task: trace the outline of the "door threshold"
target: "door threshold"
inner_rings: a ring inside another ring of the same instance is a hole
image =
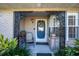
[[[44,45],[48,45],[48,42],[36,42],[36,44]]]
[[[50,53],[37,53],[37,56],[52,56],[52,54]]]
[[[43,45],[48,45],[48,42],[36,42],[36,44]],[[35,42],[26,42],[29,44],[33,44]]]

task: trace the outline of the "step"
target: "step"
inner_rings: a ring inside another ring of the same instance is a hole
[[[51,51],[48,45],[36,45],[35,49],[37,53],[51,53]]]
[[[52,55],[52,51],[50,50],[49,45],[45,44],[36,44],[35,46],[32,44],[30,45],[29,46],[31,50],[33,55],[40,56],[51,56]]]
[[[50,53],[38,53],[35,55],[40,56],[52,56],[52,54]]]

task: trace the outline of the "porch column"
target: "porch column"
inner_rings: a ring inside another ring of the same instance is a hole
[[[14,37],[18,37],[20,30],[20,13],[18,12],[14,12]]]
[[[58,14],[58,18],[60,22],[60,27],[59,29],[60,33],[59,31],[60,36],[59,34],[60,38],[59,42],[60,46],[60,49],[63,49],[65,46],[65,12],[61,12]]]
[[[55,11],[57,12],[52,12],[52,15],[55,15],[57,19],[58,21],[59,19],[59,28],[58,26],[59,30],[58,28],[59,33],[58,31],[59,37],[59,48],[62,49],[65,47],[65,38],[66,40],[65,35],[66,37],[65,32],[65,11]]]

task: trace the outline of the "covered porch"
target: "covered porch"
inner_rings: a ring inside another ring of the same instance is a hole
[[[51,55],[53,52],[52,51],[60,49],[65,47],[65,12],[63,11],[51,11],[53,12],[49,11],[35,11],[37,12],[29,11],[25,12],[27,11],[17,11],[15,12],[14,13],[15,19],[14,24],[15,22],[14,27],[14,37],[18,37],[18,36],[21,31],[25,31],[26,33],[25,40],[28,44],[29,48],[29,50],[30,48],[33,53],[34,55],[34,53],[38,55],[42,54],[45,55],[45,54],[47,55]],[[55,35],[55,39],[52,38],[53,33]]]

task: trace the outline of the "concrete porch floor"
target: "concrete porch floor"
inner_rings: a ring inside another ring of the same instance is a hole
[[[32,56],[50,56],[54,55],[50,48],[49,49],[49,45],[43,44],[28,44],[28,46],[30,50]]]

